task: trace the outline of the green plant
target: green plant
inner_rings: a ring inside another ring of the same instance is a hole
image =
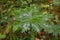
[[[53,4],[51,6],[50,3],[47,2],[47,0],[46,0],[46,3],[45,0],[39,1],[39,0],[34,0],[32,1],[32,0],[13,0],[13,1],[12,0],[8,0],[8,1],[1,0],[0,2],[1,2],[1,6],[0,7],[1,7],[1,13],[0,13],[0,29],[1,31],[0,31],[0,38],[1,40],[3,39],[3,40],[35,40],[37,36],[37,33],[39,37],[41,37],[41,40],[43,39],[44,40],[51,35],[52,35],[52,38],[48,38],[48,40],[58,40],[57,38],[58,38],[58,36],[60,34],[59,30],[60,31],[60,22],[59,21],[58,15],[56,15],[55,14],[53,15],[53,13],[55,13],[55,11],[54,10],[52,10],[54,7],[53,6],[57,5],[57,3],[56,0],[53,0]],[[40,30],[44,29],[44,32]],[[51,11],[53,11],[53,13]],[[51,15],[50,13],[52,13]],[[41,36],[42,33],[42,36]],[[58,0],[57,0],[58,1]],[[47,3],[48,3],[48,4]],[[58,4],[59,5],[59,4]],[[56,11],[57,11],[57,10]]]

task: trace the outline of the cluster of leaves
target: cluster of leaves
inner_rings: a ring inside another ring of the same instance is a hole
[[[57,4],[56,0],[53,0],[53,4],[52,4],[52,0],[7,0],[9,1],[5,0],[0,0],[0,11],[1,9],[0,14],[0,39],[5,40],[36,40],[36,37],[39,36],[41,37],[41,40],[44,39],[42,40],[57,40],[58,33],[59,34],[60,34],[59,30],[60,32],[60,28],[59,17],[58,19],[59,12],[57,15],[57,11],[59,8],[54,5],[58,5]],[[53,37],[48,39],[46,39],[44,38],[48,36],[47,35],[51,36],[48,34],[51,34],[51,32]],[[44,34],[44,32],[40,32],[43,28],[45,32]],[[54,9],[55,6],[56,9]],[[51,3],[52,5],[50,5]],[[51,11],[52,10],[54,11]],[[56,39],[55,38],[56,36]]]

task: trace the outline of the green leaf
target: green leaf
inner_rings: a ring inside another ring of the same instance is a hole
[[[53,4],[56,5],[60,5],[60,1],[58,0],[53,0]]]
[[[0,39],[2,39],[6,38],[6,35],[5,34],[1,34],[0,32]]]

